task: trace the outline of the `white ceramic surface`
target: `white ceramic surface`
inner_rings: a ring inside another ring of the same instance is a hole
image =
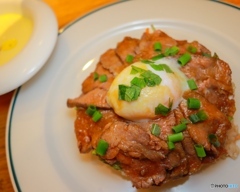
[[[197,40],[216,53],[224,60],[229,63],[233,72],[232,76],[236,86],[236,103],[237,109],[235,117],[240,117],[240,111],[238,107],[240,105],[240,86],[239,77],[240,67],[239,63],[240,43],[240,30],[239,26],[240,16],[240,11],[236,8],[211,1],[173,0],[140,0],[120,2],[96,11],[81,18],[68,27],[59,37],[56,47],[46,65],[41,69],[39,73],[15,92],[15,97],[13,98],[8,120],[6,142],[9,168],[14,186],[16,190],[42,192],[54,191],[63,192],[69,191],[78,192],[136,192],[163,191],[174,192],[178,191],[189,192],[196,192],[211,191],[211,184],[237,184],[240,188],[240,157],[236,160],[228,159],[219,162],[191,177],[167,184],[161,187],[154,187],[148,190],[137,190],[131,186],[131,182],[121,176],[111,168],[90,155],[79,154],[74,132],[75,111],[66,107],[66,98],[72,98],[80,94],[82,82],[94,68],[101,54],[109,48],[113,48],[127,35],[139,38],[146,28],[153,24],[156,28],[161,29],[177,39]],[[239,191],[239,189],[218,188],[217,191]],[[236,118],[234,122],[240,126],[240,119]]]
[[[53,12],[44,2],[37,0],[0,0],[0,14],[13,13],[22,14],[29,18],[33,21],[33,31],[31,36],[25,47],[12,59],[8,62],[0,67],[0,95],[4,94],[17,88],[28,80],[38,72],[41,67],[45,64],[51,53],[55,45],[57,39],[58,31],[58,26],[56,18]]]

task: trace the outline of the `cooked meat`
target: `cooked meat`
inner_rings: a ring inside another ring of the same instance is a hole
[[[211,53],[208,49],[196,41],[190,42],[176,40],[159,30],[152,32],[146,31],[140,39],[125,37],[122,41],[118,43],[116,48],[107,50],[101,57],[94,72],[89,75],[82,84],[82,92],[80,96],[74,99],[68,99],[67,102],[68,107],[77,107],[77,117],[75,121],[75,132],[80,152],[85,153],[96,149],[99,141],[103,140],[109,144],[105,154],[99,156],[102,160],[111,165],[118,165],[123,173],[130,179],[136,188],[147,188],[153,185],[160,185],[174,179],[190,175],[197,172],[206,164],[208,164],[228,155],[225,145],[227,132],[233,127],[229,117],[234,117],[235,109],[234,93],[231,76],[231,70],[228,64],[220,59],[216,56],[209,56]],[[190,46],[197,48],[195,53],[191,53],[192,59],[188,64],[181,68],[182,72],[189,78],[194,79],[198,85],[198,89],[186,91],[183,95],[184,100],[166,116],[161,116],[156,119],[152,119],[141,121],[133,121],[127,120],[115,114],[113,109],[109,106],[106,100],[106,94],[113,80],[123,69],[129,65],[124,59],[129,55],[134,55],[134,62],[143,59],[148,59],[159,54],[153,48],[154,42],[161,42],[163,51],[172,46],[179,46],[179,52],[175,57],[186,52]],[[188,118],[197,111],[187,108],[187,98],[196,98],[201,101],[201,106],[199,110],[203,110],[207,115],[207,119],[197,123],[192,123]],[[168,144],[168,136],[174,133],[172,128],[180,123],[184,119],[188,121],[187,128],[182,131],[183,139],[175,144],[175,149],[169,149]],[[95,105],[102,114],[102,118],[98,121],[94,122],[91,116],[86,114],[86,110],[89,105]],[[198,157],[194,145],[196,144],[203,146],[206,153],[206,157]],[[101,82],[93,78],[95,73],[102,75],[106,74],[108,78],[106,82]],[[151,133],[151,127],[154,123],[161,128],[160,134],[156,136]],[[211,134],[218,138],[219,145],[217,147],[208,139]]]

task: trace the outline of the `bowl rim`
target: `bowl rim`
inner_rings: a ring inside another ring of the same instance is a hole
[[[20,5],[22,14],[29,16],[33,21],[33,30],[31,36],[29,40],[23,49],[13,58],[8,62],[0,67],[0,95],[4,94],[11,91],[20,86],[27,81],[37,73],[46,62],[50,56],[55,46],[57,40],[58,32],[58,24],[57,19],[53,11],[47,4],[42,1],[36,0],[22,0],[20,3],[16,1],[15,2],[7,0],[9,2],[4,1],[0,2],[1,7],[5,5],[5,2],[8,6],[12,5],[14,10],[16,10],[16,7]]]

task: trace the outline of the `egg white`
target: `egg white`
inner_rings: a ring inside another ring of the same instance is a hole
[[[157,117],[155,114],[155,108],[160,104],[169,107],[169,102],[172,101],[172,109],[176,108],[183,99],[182,96],[184,91],[188,90],[187,78],[183,72],[179,68],[180,66],[175,58],[166,57],[155,61],[155,64],[165,64],[169,66],[173,73],[168,73],[165,71],[158,71],[154,69],[149,65],[141,62],[137,62],[129,66],[122,71],[114,80],[111,85],[107,95],[107,101],[110,106],[114,109],[115,113],[122,117],[126,119],[133,120],[153,119]],[[152,87],[147,86],[141,90],[140,96],[136,100],[129,102],[123,100],[119,100],[118,96],[119,92],[119,85],[122,84],[129,86],[131,81],[134,77],[138,77],[141,75],[139,73],[135,74],[130,74],[132,69],[132,65],[141,68],[145,70],[150,70],[154,73],[161,77],[162,81],[159,85]]]

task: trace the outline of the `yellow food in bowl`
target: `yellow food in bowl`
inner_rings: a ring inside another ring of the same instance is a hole
[[[0,66],[5,64],[13,58],[22,50],[29,40],[31,36],[33,29],[33,23],[31,19],[21,14],[15,13],[9,13],[5,14],[1,14],[0,17]]]

